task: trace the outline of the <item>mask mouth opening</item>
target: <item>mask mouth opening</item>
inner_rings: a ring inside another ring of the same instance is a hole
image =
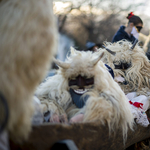
[[[81,95],[87,92],[89,89],[73,89],[73,91],[77,94],[81,94]]]
[[[94,77],[89,78],[79,75],[75,78],[71,79],[70,79],[69,83],[69,87],[77,94],[83,94],[87,92],[92,86],[93,88],[94,82]]]
[[[77,91],[79,93],[74,92],[77,90],[75,90],[71,88],[69,89],[71,90],[69,90],[74,104],[78,107],[76,108],[82,108],[85,104],[87,100],[89,97],[89,95],[87,95],[83,96],[84,92],[83,94],[83,91],[80,91],[80,94],[78,90]],[[84,90],[85,93],[87,90]]]

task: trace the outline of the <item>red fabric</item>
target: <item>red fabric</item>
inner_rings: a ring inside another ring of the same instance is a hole
[[[131,12],[128,18],[129,19],[133,16],[134,16],[133,12]]]
[[[135,106],[135,107],[143,109],[143,103],[135,102],[134,103],[130,101],[129,102],[129,103]]]

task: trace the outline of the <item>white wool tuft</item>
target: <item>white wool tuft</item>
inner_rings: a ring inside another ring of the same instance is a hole
[[[32,101],[34,92],[36,87],[42,80],[46,73],[49,68],[50,61],[55,51],[56,39],[57,36],[55,19],[52,10],[52,2],[49,0],[4,0],[0,2],[0,64],[0,91],[6,99],[8,103],[10,113],[9,116],[9,120],[7,129],[10,133],[11,138],[14,140],[19,140],[23,139],[27,137],[31,128],[31,118],[33,114],[33,110]]]

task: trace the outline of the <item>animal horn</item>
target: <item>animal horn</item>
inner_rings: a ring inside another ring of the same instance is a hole
[[[98,56],[100,57],[98,57],[91,62],[91,63],[94,67],[103,56],[104,54],[104,52],[100,55]]]
[[[114,52],[107,48],[103,45],[102,45],[108,52],[115,56],[116,54],[116,52]]]
[[[64,69],[68,69],[70,66],[70,64],[68,63],[63,62],[54,58],[53,59],[54,63],[55,63],[60,67]]]
[[[71,48],[71,54],[74,54],[75,52],[75,50],[72,46]]]
[[[135,39],[135,40],[131,48],[129,49],[133,50],[136,45],[138,41],[138,39]]]

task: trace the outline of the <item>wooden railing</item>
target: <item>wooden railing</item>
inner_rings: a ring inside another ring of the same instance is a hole
[[[142,127],[138,125],[135,125],[134,130],[135,131],[129,130],[128,133],[127,139],[124,145],[123,142],[122,132],[119,129],[115,134],[111,133],[109,135],[108,127],[100,125],[97,123],[80,123],[78,124],[67,125],[59,124],[44,124],[40,126],[34,126],[32,131],[27,141],[22,143],[23,144],[17,144],[11,141],[10,145],[10,149],[13,150],[13,149],[18,150],[50,150],[53,144],[59,140],[70,139],[74,141],[79,150],[121,150],[125,149],[131,145],[138,142],[150,137],[150,126],[146,128]]]

